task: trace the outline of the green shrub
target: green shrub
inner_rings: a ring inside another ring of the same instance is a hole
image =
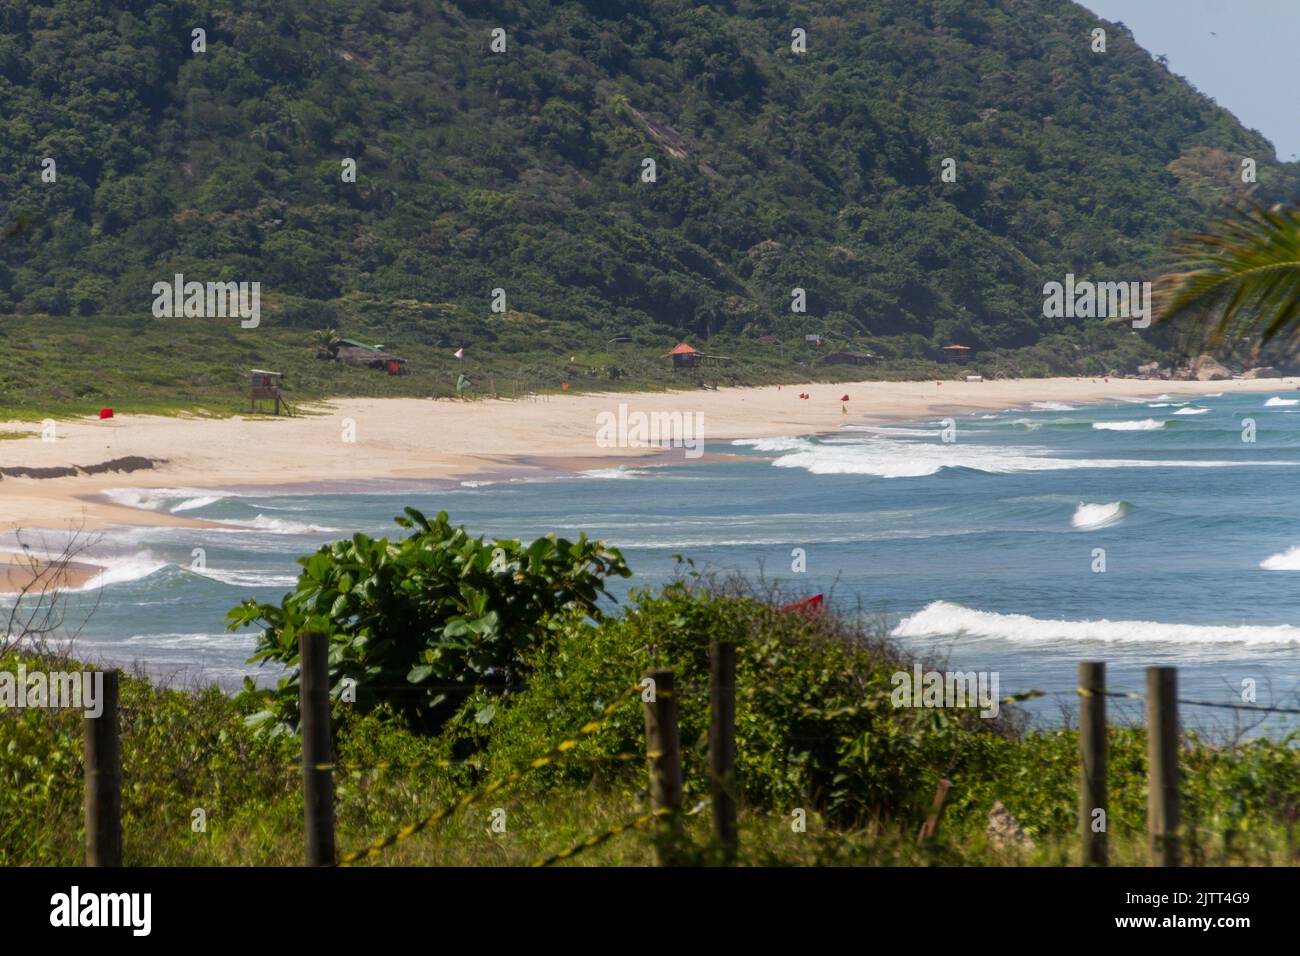
[[[891,675],[911,668],[912,661],[869,624],[831,613],[784,612],[774,595],[755,596],[740,586],[719,587],[703,581],[678,580],[657,593],[635,592],[627,613],[592,624],[572,619],[527,654],[532,679],[526,692],[508,698],[493,723],[487,746],[493,763],[519,765],[589,720],[651,667],[673,667],[679,702],[679,720],[687,793],[692,798],[707,796],[708,648],[713,639],[737,643],[737,777],[744,800],[751,805],[788,812],[797,807],[822,809],[839,823],[900,814],[919,814],[933,794],[936,781],[952,768],[972,739],[1007,733],[1014,718],[980,719],[976,712],[893,707]],[[560,780],[590,780],[595,766],[599,778],[640,771],[634,761],[611,758],[644,751],[642,713],[634,700],[611,718],[604,729],[539,779],[543,787]]]
[[[226,617],[231,630],[256,623],[263,627],[253,660],[297,666],[299,635],[310,630],[330,635],[329,670],[333,699],[362,713],[385,702],[414,728],[436,731],[476,688],[495,694],[518,688],[527,669],[524,652],[547,633],[554,615],[573,610],[597,620],[606,576],[630,574],[620,552],[580,535],[576,543],[549,535],[525,545],[516,540],[485,541],[451,525],[443,512],[432,522],[411,507],[396,522],[413,534],[398,542],[359,535],[332,543],[300,561],[304,568],[296,587],[279,606],[246,600]],[[265,700],[268,714],[294,724],[297,714],[298,676],[296,670],[270,691],[246,691]],[[492,703],[480,708],[480,720],[491,720]]]

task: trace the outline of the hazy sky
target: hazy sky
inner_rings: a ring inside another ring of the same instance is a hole
[[[1082,5],[1105,19],[1124,22],[1140,45],[1155,55],[1165,54],[1170,68],[1238,117],[1244,126],[1258,130],[1275,145],[1279,160],[1288,161],[1300,152],[1300,0],[1079,0]]]

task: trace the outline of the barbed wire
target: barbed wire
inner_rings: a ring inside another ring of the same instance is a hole
[[[590,837],[571,847],[558,853],[534,862],[531,867],[538,868],[548,867],[593,848],[624,832],[643,827],[658,818],[668,816],[672,810],[660,808],[614,827],[600,834]]]
[[[1276,707],[1257,704],[1201,701],[1182,698],[1176,698],[1176,703],[1191,706],[1269,713],[1300,715],[1300,708]],[[1095,691],[1080,687],[1073,692],[1082,697],[1089,697],[1095,693],[1101,696],[1146,701],[1146,696],[1135,692]],[[1061,691],[1052,693],[1064,695],[1072,692]]]
[[[628,698],[640,691],[640,683],[626,689],[604,708],[600,716],[582,726],[574,735],[559,742],[548,751],[507,775],[436,810],[424,818],[377,839],[364,849],[352,852],[341,858],[338,865],[345,866],[376,856],[385,849],[433,826],[448,816],[483,799],[500,790],[513,784],[535,770],[548,765],[578,745],[584,738],[596,733]]]
[[[338,865],[345,866],[376,856],[385,849],[433,826],[450,815],[483,799],[564,756],[584,739],[600,730],[627,699],[642,690],[639,682],[621,692],[594,720],[583,725],[576,734],[561,741],[545,753],[486,785],[436,810],[424,818],[377,839],[364,849],[354,851],[341,858]],[[340,762],[312,764],[311,769],[326,770],[371,771],[431,767],[473,766],[482,769],[481,761],[469,759],[428,758],[412,762],[384,761],[372,764]],[[641,828],[670,811],[660,809],[634,818],[606,831],[587,838],[573,847],[537,862],[533,866],[549,866],[599,845],[628,830]],[[1145,701],[1145,696],[1135,692],[1097,691],[1077,686],[1074,690],[1030,690],[997,698],[1000,704],[1012,704],[1045,697],[1074,695],[1083,698],[1097,696]],[[1300,715],[1300,708],[1275,707],[1256,704],[1216,702],[1176,698],[1181,705],[1256,712]],[[626,762],[655,759],[663,754],[622,752],[618,754],[574,759],[582,763]],[[830,712],[829,716],[857,715],[868,703],[849,705]],[[690,687],[676,691],[658,690],[658,696],[668,698],[698,693],[701,688]],[[787,740],[811,741],[837,739],[830,737],[788,736]],[[746,696],[764,690],[780,693],[776,688],[747,688]],[[689,747],[684,753],[699,757]],[[689,812],[699,812],[706,801]]]
[[[535,868],[549,867],[604,843],[616,836],[634,829],[642,828],[657,819],[669,816],[674,812],[671,808],[659,808],[627,821],[601,833],[587,838],[571,847],[549,857],[536,861],[531,866]],[[709,800],[703,800],[681,815],[687,817],[697,815],[709,805]]]
[[[412,762],[384,761],[376,763],[328,762],[309,765],[310,769],[323,771],[334,770],[354,772],[398,770],[416,770],[432,767],[446,768],[456,766],[468,766],[483,770],[486,765],[481,759],[454,760],[438,758],[430,758]],[[629,762],[653,758],[663,755],[657,752],[621,752],[617,754],[584,757],[574,756],[566,759],[566,763],[589,764],[598,764],[608,762]],[[291,769],[297,771],[303,768],[301,761],[291,763]]]

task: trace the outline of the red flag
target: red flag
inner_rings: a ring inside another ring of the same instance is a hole
[[[102,408],[99,412],[99,417],[101,420],[106,419],[110,419],[114,417],[114,413],[112,408]]]

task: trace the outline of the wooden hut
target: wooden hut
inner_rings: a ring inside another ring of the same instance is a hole
[[[686,343],[680,343],[668,355],[672,358],[674,371],[685,370],[691,370],[697,368],[703,354]]]
[[[406,359],[385,352],[382,345],[371,345],[347,338],[341,338],[335,357],[338,361],[356,367],[387,371],[391,375],[406,374]]]
[[[967,346],[956,344],[943,346],[942,351],[945,361],[952,362],[963,363],[968,362],[972,354],[972,349]]]

